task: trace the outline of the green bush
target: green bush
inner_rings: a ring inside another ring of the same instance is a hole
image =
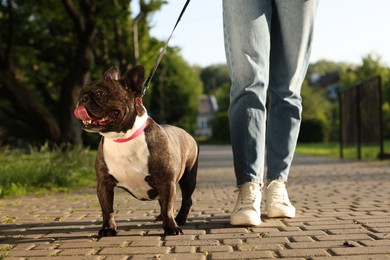
[[[327,123],[322,120],[318,119],[304,119],[303,121],[302,119],[301,127],[298,139],[298,142],[306,143],[317,142],[328,142],[329,138],[329,128],[327,124]]]
[[[230,135],[229,124],[228,113],[229,112],[226,111],[222,112],[218,112],[211,121],[212,129],[213,129],[212,136],[213,141],[215,141],[225,143],[230,143]]]
[[[96,180],[94,172],[94,162],[96,153],[80,147],[68,147],[64,146],[50,151],[46,145],[42,149],[31,151],[31,154],[21,154],[17,151],[2,151],[0,155],[0,197],[7,197],[24,196],[30,193],[38,193],[54,191],[65,191],[71,189],[93,186]]]

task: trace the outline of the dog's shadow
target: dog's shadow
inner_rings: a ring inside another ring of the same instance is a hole
[[[23,244],[56,244],[56,243],[86,241],[97,242],[102,238],[97,234],[101,227],[101,221],[73,221],[69,222],[61,221],[53,221],[49,222],[43,222],[22,224],[14,223],[0,225],[0,244],[10,244],[14,245]],[[117,220],[118,232],[116,237],[132,237],[136,236],[151,237],[159,236],[163,239],[165,236],[161,224],[162,222],[149,217],[126,220]],[[228,219],[208,217],[206,218],[194,217],[193,219],[188,218],[187,224],[181,227],[184,233],[193,233],[203,229],[206,234],[211,229],[228,227],[229,223]]]

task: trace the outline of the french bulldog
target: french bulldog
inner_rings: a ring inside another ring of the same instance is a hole
[[[182,129],[171,125],[159,125],[148,115],[141,99],[145,72],[143,66],[135,66],[119,78],[117,68],[113,67],[104,73],[103,77],[84,86],[80,92],[79,101],[74,111],[75,117],[82,121],[82,126],[85,131],[98,133],[102,136],[97,153],[95,168],[97,179],[97,195],[101,207],[103,219],[102,227],[98,234],[102,236],[114,236],[118,233],[114,215],[113,203],[115,186],[122,188],[136,198],[142,200],[153,200],[158,199],[162,214],[158,217],[163,223],[164,235],[177,235],[184,234],[179,226],[185,225],[192,202],[192,197],[196,184],[199,151],[197,143],[192,136]],[[182,205],[175,219],[174,214],[174,206],[177,182],[182,192]]]

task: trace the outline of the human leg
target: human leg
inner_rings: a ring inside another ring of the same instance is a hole
[[[270,38],[269,25],[271,10],[271,0],[245,0],[241,1],[235,0],[223,0],[223,7],[225,46],[228,67],[232,81],[230,97],[229,118],[234,161],[234,166],[238,188],[237,202],[231,216],[231,225],[260,225],[261,188],[263,184],[265,143],[266,99],[266,94],[268,83]]]
[[[274,180],[287,181],[289,171],[294,154],[300,126],[302,108],[300,92],[302,83],[306,73],[309,62],[309,57],[311,49],[312,34],[317,3],[317,0],[291,0],[287,1],[281,0],[276,0],[272,19],[271,40],[269,96],[270,100],[267,127],[267,134],[266,138],[267,148],[267,179]]]
[[[272,19],[271,38],[269,97],[270,98],[266,140],[267,148],[267,177],[269,184],[266,190],[267,208],[269,217],[295,217],[295,209],[289,200],[285,184],[288,178],[289,171],[295,150],[300,127],[302,107],[301,101],[300,90],[308,67],[314,21],[317,4],[317,0],[292,0],[288,1],[276,0],[274,4]]]
[[[262,184],[263,178],[265,139],[266,104],[266,94],[268,83],[270,36],[269,31],[270,29],[269,24],[271,12],[271,1],[247,0],[223,0],[223,7],[225,47],[228,66],[232,82],[230,97],[229,117],[231,138],[234,158],[234,163],[237,185],[241,185],[248,182],[253,182]]]

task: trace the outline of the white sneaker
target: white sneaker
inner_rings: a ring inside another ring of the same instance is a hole
[[[260,208],[261,200],[262,196],[259,184],[250,182],[239,186],[235,192],[238,192],[238,196],[236,204],[234,209],[231,215],[231,219],[230,221],[231,225],[248,226],[256,226],[261,224],[261,217]]]
[[[280,217],[286,217],[291,218],[295,217],[296,209],[291,203],[288,196],[285,183],[282,181],[277,181],[273,180],[268,186],[266,192],[267,214],[269,218]]]

